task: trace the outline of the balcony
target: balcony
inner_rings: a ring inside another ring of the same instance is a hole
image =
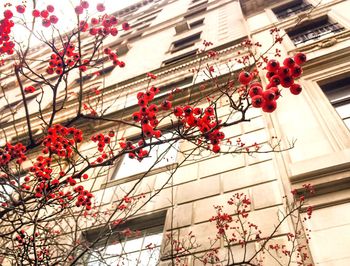
[[[295,3],[292,4],[294,5],[284,5],[273,9],[273,11],[279,20],[283,20],[289,17],[295,16],[305,11],[309,10],[314,6],[306,3],[302,1],[299,2]]]
[[[315,22],[310,23],[307,25],[299,27],[287,33],[296,46],[299,46],[308,42],[316,40],[325,38],[329,36],[331,36],[339,32],[344,30],[344,27],[338,23],[332,23],[327,19],[323,19],[323,20]]]

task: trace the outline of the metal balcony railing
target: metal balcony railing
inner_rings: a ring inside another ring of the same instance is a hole
[[[295,45],[299,45],[308,41],[312,40],[319,39],[324,36],[331,34],[334,34],[343,30],[344,30],[344,27],[337,23],[331,23],[327,22],[326,24],[318,26],[314,28],[294,34],[289,36],[294,43]]]
[[[301,4],[294,6],[291,7],[287,9],[279,11],[274,11],[275,14],[279,20],[283,20],[289,17],[294,16],[298,14],[307,10],[311,9],[313,6],[310,4],[301,3]]]

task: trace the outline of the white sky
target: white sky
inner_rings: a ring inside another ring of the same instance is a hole
[[[58,23],[55,26],[64,32],[70,29],[76,25],[76,16],[74,12],[74,7],[80,3],[80,0],[36,0],[37,4],[37,9],[40,11],[47,8],[45,7],[49,4],[54,6],[56,10],[52,13],[57,16],[59,19]],[[104,13],[98,13],[95,6],[99,3],[103,3],[106,8],[105,13],[112,13],[117,10],[119,10],[133,4],[142,1],[140,0],[88,0],[90,6],[88,12],[89,17]],[[19,4],[23,4],[21,0],[0,0],[0,20],[3,16],[4,7],[3,4],[9,2],[14,6],[9,8],[13,11],[14,15],[19,17],[23,17],[15,11],[15,6]],[[23,27],[16,25],[13,29],[12,36],[17,40],[25,41],[28,35],[24,33]],[[30,21],[32,18],[31,13],[33,9],[32,6],[33,0],[27,0],[27,8],[24,14],[24,18]],[[50,36],[51,28],[45,28],[41,26],[41,18],[39,18],[36,28],[37,30],[41,31],[48,36]],[[85,12],[82,16],[84,18],[85,16]]]

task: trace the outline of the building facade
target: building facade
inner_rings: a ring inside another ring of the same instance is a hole
[[[218,248],[221,261],[228,261],[223,242],[210,243],[208,236],[216,237],[217,228],[209,220],[215,213],[214,205],[223,205],[236,192],[248,194],[252,201],[250,212],[251,220],[264,232],[272,232],[280,219],[278,211],[283,205],[283,197],[293,189],[303,192],[303,184],[309,183],[314,186],[316,193],[306,199],[314,208],[313,217],[306,222],[311,239],[308,245],[310,252],[310,264],[326,266],[350,264],[348,248],[350,241],[350,24],[350,2],[341,0],[262,1],[258,0],[169,0],[157,1],[147,0],[119,11],[115,15],[129,22],[131,29],[121,33],[115,38],[106,39],[104,46],[117,49],[119,58],[127,64],[123,69],[115,68],[111,62],[101,57],[103,63],[98,76],[91,73],[70,79],[68,94],[63,88],[58,95],[56,103],[52,103],[50,92],[42,93],[41,106],[55,104],[63,109],[56,118],[55,123],[62,123],[76,114],[79,77],[83,79],[89,106],[99,112],[102,107],[93,100],[95,96],[90,94],[91,89],[103,90],[106,121],[78,121],[77,125],[89,134],[115,129],[117,141],[123,138],[132,139],[140,133],[134,128],[118,125],[107,120],[128,118],[137,108],[136,94],[148,87],[149,79],[146,75],[150,71],[158,77],[151,83],[162,88],[158,100],[165,99],[173,88],[180,88],[182,93],[178,102],[195,96],[200,86],[209,79],[201,72],[194,74],[192,70],[202,64],[213,63],[213,59],[199,57],[198,50],[203,48],[203,40],[214,42],[212,48],[220,55],[215,63],[214,75],[222,78],[242,68],[242,64],[237,63],[227,68],[228,63],[239,57],[240,43],[248,38],[263,45],[256,52],[265,51],[271,44],[270,28],[278,27],[284,38],[279,48],[282,57],[291,56],[300,51],[306,53],[308,57],[300,83],[304,90],[297,98],[285,93],[277,110],[271,114],[264,113],[257,109],[250,110],[247,114],[249,121],[224,130],[225,136],[234,140],[239,138],[246,143],[268,144],[273,136],[281,137],[283,145],[287,147],[291,139],[297,139],[294,148],[281,153],[241,154],[193,154],[184,162],[184,158],[193,148],[193,144],[184,141],[173,146],[152,169],[147,171],[156,162],[152,159],[141,162],[124,157],[106,170],[89,172],[91,178],[81,183],[95,194],[96,203],[102,210],[110,208],[132,189],[132,196],[146,195],[152,199],[147,204],[133,207],[138,210],[129,224],[136,230],[146,230],[147,234],[129,240],[130,249],[125,249],[130,265],[137,265],[136,260],[142,261],[150,257],[145,243],[150,240],[159,248],[159,252],[154,252],[150,265],[172,265],[168,235],[171,231],[179,240],[193,233],[197,245],[190,251],[197,256],[213,248]],[[27,139],[26,122],[20,95],[15,92],[2,92],[1,104],[2,110],[0,118],[2,139],[14,137],[10,141]],[[117,262],[118,244],[107,244],[100,252],[85,259],[87,265],[101,265],[101,256],[107,256],[106,266]],[[40,90],[27,98],[34,136],[40,136],[41,122],[38,118],[39,107],[38,98]],[[292,221],[278,231],[273,243],[285,244]],[[80,146],[80,151],[95,155],[96,143],[87,141]],[[230,118],[228,103],[220,101],[219,118],[225,119]],[[94,37],[86,37],[82,49],[87,53],[94,48]],[[193,256],[181,256],[181,261],[190,265],[204,265]],[[83,236],[92,242],[99,229],[96,225],[91,231],[85,229]],[[14,87],[16,82],[13,76],[4,78],[1,82],[9,88]],[[42,46],[31,52],[32,57],[51,52]],[[263,265],[279,265],[267,253]],[[259,249],[259,245],[252,243],[246,253],[251,255]],[[235,257],[237,262],[241,261],[243,254],[238,244]],[[154,152],[154,158],[169,146],[161,145]],[[37,69],[44,71],[47,62],[37,61]],[[268,84],[265,73],[262,69],[259,76],[263,84]],[[42,111],[42,117],[49,117],[51,108]],[[168,126],[173,125],[170,120],[163,123]]]

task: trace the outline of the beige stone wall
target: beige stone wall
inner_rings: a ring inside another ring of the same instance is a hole
[[[253,201],[250,212],[251,219],[266,233],[271,232],[279,219],[278,210],[282,208],[282,196],[289,192],[291,188],[301,188],[303,183],[311,183],[315,185],[317,193],[309,201],[318,208],[309,224],[312,239],[310,246],[314,262],[323,265],[348,265],[350,261],[346,247],[350,245],[350,240],[346,233],[350,231],[349,200],[350,134],[330,105],[327,98],[323,95],[317,82],[333,74],[350,73],[349,47],[350,43],[348,29],[337,36],[337,42],[332,46],[324,48],[311,44],[297,49],[287,37],[282,44],[282,52],[283,56],[304,50],[310,59],[301,82],[304,88],[303,94],[297,98],[285,92],[276,112],[271,115],[263,114],[256,110],[248,114],[252,121],[224,130],[227,137],[240,138],[245,142],[266,144],[274,136],[282,137],[284,146],[289,138],[297,138],[296,147],[290,151],[276,154],[197,156],[194,161],[187,162],[180,166],[173,176],[170,183],[166,183],[172,171],[170,168],[163,172],[152,173],[143,179],[136,188],[134,195],[145,194],[149,196],[158,193],[153,199],[138,212],[139,216],[161,210],[167,210],[164,232],[172,230],[181,237],[193,231],[200,246],[195,252],[199,254],[209,248],[208,236],[215,236],[215,225],[208,221],[214,213],[212,206],[223,204],[236,192],[245,192]],[[127,64],[124,69],[115,69],[106,80],[107,86],[122,82],[154,70],[160,74],[157,82],[163,85],[175,77],[187,75],[189,70],[196,62],[174,67],[161,67],[161,62],[174,56],[169,51],[171,43],[189,34],[176,35],[174,27],[180,22],[190,3],[186,0],[181,0],[164,7],[141,38],[130,43],[130,49],[126,55],[121,57]],[[263,11],[244,20],[237,1],[210,1],[207,12],[197,17],[205,17],[204,25],[190,31],[193,32],[202,31],[201,40],[213,41],[216,47],[248,35],[264,44],[261,50],[267,47],[271,38],[268,31],[273,24],[285,29],[295,24],[294,18],[279,23],[269,7]],[[117,164],[102,172],[91,172],[92,179],[81,183],[86,187],[94,191],[96,202],[106,208],[112,203],[121,199],[124,195],[138,180],[125,178],[122,182],[110,181]],[[350,7],[348,1],[323,1],[311,15],[328,14],[346,26],[350,25],[349,17]],[[143,77],[131,80],[129,84],[119,86],[111,89],[109,98],[113,98],[124,89],[121,99],[131,99],[136,92],[145,88],[147,82]],[[285,234],[291,229],[288,224],[279,231],[275,242],[286,243]],[[121,128],[118,133],[118,138],[134,135],[136,131],[126,128]],[[220,116],[224,118],[228,116],[228,107],[223,103],[219,110]],[[93,144],[82,147],[90,157],[95,148]],[[180,144],[180,151],[190,150],[194,146],[184,142]],[[234,57],[234,49],[223,52],[223,58]],[[224,243],[219,243],[221,257],[225,259]],[[178,54],[200,47],[201,41],[194,45]],[[259,247],[253,243],[248,251],[251,255]],[[62,118],[71,116],[74,112],[68,108]],[[179,164],[183,157],[180,153],[176,159]],[[275,265],[270,257],[266,265]],[[99,124],[91,124],[91,128],[98,128]],[[169,261],[163,261],[161,265],[169,265]],[[128,113],[117,113],[127,118]],[[237,246],[237,257],[242,250]],[[168,252],[167,247],[163,246],[163,253]],[[262,74],[262,81],[267,83]],[[38,122],[32,124],[39,126]]]
[[[350,158],[349,154],[350,140],[350,134],[322,91],[318,82],[342,74],[349,75],[349,57],[348,53],[350,42],[348,35],[350,19],[346,16],[350,10],[349,1],[322,1],[320,5],[309,14],[311,19],[326,15],[334,21],[340,23],[345,27],[345,31],[325,39],[296,48],[286,35],[282,45],[282,55],[292,55],[299,50],[308,54],[309,62],[305,67],[303,76],[300,82],[303,86],[304,90],[300,97],[294,97],[287,93],[283,93],[283,100],[275,113],[268,118],[272,124],[271,130],[275,131],[277,135],[297,139],[296,148],[282,154],[282,160],[278,160],[278,169],[285,169],[287,176],[293,188],[300,188],[303,183],[312,183],[316,189],[316,195],[309,199],[309,203],[317,208],[313,217],[308,224],[311,234],[310,246],[314,263],[318,265],[349,265],[349,256],[345,247],[350,243],[347,236],[349,231],[349,222],[345,215],[348,211],[349,191],[349,174]],[[265,11],[248,18],[248,23],[254,39],[262,42],[268,38],[268,29],[273,24],[283,30],[292,27],[296,24],[296,17],[279,22],[271,10],[267,7]],[[331,37],[336,41],[331,45],[324,45]],[[314,1],[309,1],[315,5]]]

